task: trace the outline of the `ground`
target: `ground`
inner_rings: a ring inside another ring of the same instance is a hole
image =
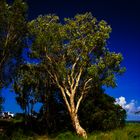
[[[8,120],[2,120],[1,118],[0,123],[0,140],[37,140],[83,140],[80,138],[75,134],[69,131],[65,132],[57,133],[58,134],[44,135],[39,135],[32,132],[31,131],[27,133],[27,132],[25,133],[23,129],[22,123],[11,119],[12,120],[6,119]],[[140,123],[133,122],[129,123],[131,122],[125,124],[127,125],[123,128],[121,128],[114,130],[105,132],[101,132],[97,131],[90,134],[88,134],[88,140],[140,140]],[[15,126],[16,128],[16,129],[14,128]]]

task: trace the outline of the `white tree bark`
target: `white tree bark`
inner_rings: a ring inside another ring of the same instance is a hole
[[[84,96],[87,92],[90,87],[91,86],[88,86],[90,81],[92,81],[92,78],[87,79],[84,84],[83,89],[79,98],[75,104],[75,95],[77,92],[77,88],[78,88],[81,77],[83,70],[84,69],[80,68],[79,71],[75,72],[75,67],[79,59],[79,57],[77,57],[74,64],[72,66],[71,73],[67,75],[67,81],[65,80],[62,81],[60,85],[59,78],[59,76],[57,76],[57,72],[55,73],[51,73],[49,70],[48,72],[59,88],[62,94],[62,96],[64,100],[68,110],[69,114],[71,118],[72,124],[77,134],[85,139],[87,139],[87,134],[85,130],[80,124],[78,116],[78,112],[80,104]],[[51,58],[48,57],[48,60],[51,61]]]

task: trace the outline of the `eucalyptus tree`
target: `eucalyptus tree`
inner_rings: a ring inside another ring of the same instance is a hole
[[[93,87],[89,92],[86,97],[81,103],[78,113],[78,114],[80,117],[80,123],[86,130],[89,133],[93,132],[95,130],[106,131],[118,128],[123,127],[125,126],[126,112],[123,108],[119,105],[114,104],[115,100],[114,98],[104,93],[105,91],[100,87]],[[51,108],[54,113],[51,118],[53,118],[53,120],[48,120],[53,124],[51,130],[52,131],[57,131],[71,129],[72,127],[71,123],[70,118],[64,105],[64,102],[62,98],[58,93],[57,95],[57,100],[53,100],[52,102],[54,106],[55,107]]]
[[[94,86],[99,84],[102,85],[114,87],[116,86],[115,76],[123,72],[123,69],[120,65],[123,56],[119,53],[111,52],[107,47],[107,40],[111,31],[110,26],[104,21],[98,21],[93,17],[91,13],[86,13],[82,15],[76,15],[73,19],[68,18],[64,19],[64,24],[59,23],[59,17],[54,15],[40,16],[36,19],[31,21],[29,24],[29,28],[32,39],[32,46],[31,48],[32,52],[31,56],[39,59],[42,66],[43,65],[53,82],[58,88],[63,98],[71,119],[73,127],[75,128],[76,133],[84,138],[87,138],[87,134],[85,129],[80,125],[78,113],[79,108],[83,98],[85,98],[94,84]]]
[[[50,107],[49,106],[51,100],[50,99],[50,93],[51,95],[54,91],[51,86],[52,86],[51,82],[46,73],[45,72],[44,68],[40,65],[25,62],[27,63],[20,65],[20,68],[19,66],[18,71],[14,79],[13,88],[16,94],[16,100],[19,105],[26,115],[32,114],[34,111],[34,105],[37,103],[41,103],[43,112],[41,117],[47,116],[48,119]],[[55,90],[54,86],[53,87]]]
[[[13,88],[16,94],[16,100],[17,102],[20,106],[22,110],[24,110],[25,115],[28,115],[33,114],[34,110],[34,106],[38,101],[39,103],[40,98],[40,94],[39,96],[38,91],[41,86],[39,85],[40,83],[39,84],[39,79],[37,71],[33,70],[38,68],[35,66],[37,65],[25,64],[23,66],[22,64],[18,70],[18,74],[17,72],[15,79],[13,80],[15,80],[13,86]]]
[[[27,20],[26,22],[27,17],[26,12],[27,11],[27,7],[26,3],[21,0],[14,0],[14,1],[11,5],[6,2],[6,0],[1,0],[0,3],[0,87],[3,87],[6,83],[6,81],[9,81],[13,75],[16,67],[21,61],[21,56],[23,48],[25,44],[25,39],[27,31]]]

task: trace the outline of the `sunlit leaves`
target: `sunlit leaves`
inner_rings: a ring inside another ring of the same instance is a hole
[[[92,66],[88,68],[88,74],[92,76],[97,77],[98,75],[98,70],[97,65],[92,65]]]
[[[82,15],[78,14],[73,18],[65,18],[63,24],[61,24],[58,17],[54,15],[40,16],[36,19],[32,21],[27,25],[29,25],[30,33],[32,40],[32,52],[31,54],[42,60],[41,61],[42,65],[45,65],[47,71],[52,74],[55,74],[60,81],[65,81],[65,85],[67,82],[67,77],[70,73],[72,69],[73,64],[76,63],[76,68],[74,71],[75,76],[79,69],[82,69],[84,76],[81,80],[81,83],[92,77],[94,82],[99,82],[103,85],[115,87],[115,79],[116,75],[123,72],[123,68],[121,68],[122,55],[114,52],[110,52],[107,46],[107,40],[110,36],[111,28],[105,21],[99,21],[94,17],[93,17],[91,13],[86,13]]]
[[[30,22],[29,25],[31,33],[35,37],[33,43],[32,51],[40,58],[42,58],[44,62],[48,62],[47,57],[51,57],[51,64],[59,74],[63,78],[63,72],[66,78],[66,72],[71,66],[74,62],[77,57],[80,57],[79,62],[77,68],[82,66],[86,71],[86,67],[87,67],[89,75],[96,76],[100,79],[106,79],[108,84],[109,79],[113,80],[107,76],[113,75],[115,72],[119,72],[120,68],[120,64],[122,60],[121,54],[117,54],[109,52],[105,47],[106,41],[109,37],[111,30],[110,26],[104,21],[98,22],[96,18],[93,17],[91,13],[87,13],[82,15],[77,15],[72,19],[67,18],[64,25],[61,25],[58,20],[60,19],[54,15],[43,16],[39,16],[37,19]],[[109,69],[111,74],[107,74]],[[105,80],[104,83],[105,85]]]

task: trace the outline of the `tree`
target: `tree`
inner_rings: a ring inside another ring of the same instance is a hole
[[[116,105],[115,103],[115,99],[104,93],[104,90],[101,88],[97,88],[97,87],[92,89],[85,99],[81,104],[81,108],[79,110],[79,114],[81,117],[80,123],[81,121],[81,123],[88,132],[91,132],[95,130],[100,130],[105,131],[114,129],[119,127],[123,127],[125,124],[126,115],[126,111],[119,105]]]
[[[91,89],[87,95],[87,97],[81,103],[78,113],[78,114],[80,117],[80,123],[87,131],[89,133],[93,132],[95,130],[106,131],[125,126],[126,112],[120,105],[115,104],[115,99],[104,93],[104,90],[100,87],[95,87]],[[46,118],[50,120],[48,120],[52,125],[52,126],[49,130],[53,131],[51,132],[57,131],[57,132],[61,130],[73,130],[71,124],[70,118],[66,109],[64,105],[65,104],[62,98],[59,94],[56,95],[54,94],[51,95],[55,98],[50,99],[53,104],[52,112],[50,112],[51,118],[53,118],[52,120],[48,118]],[[54,97],[58,96],[57,97],[57,98]]]
[[[5,1],[7,0],[0,0],[0,90],[5,86],[12,81],[13,76],[14,77],[16,69],[20,64],[22,61],[22,53],[23,49],[25,46],[25,39],[27,31],[27,26],[26,15],[27,7],[26,3],[21,0],[14,0],[13,4],[11,5],[10,5]],[[1,95],[1,100],[0,104],[2,105],[3,101],[3,97]]]
[[[47,132],[46,131],[46,129],[50,132],[54,131],[55,124],[54,121],[54,117],[57,113],[56,114],[56,109],[53,109],[57,106],[54,106],[54,100],[56,92],[58,91],[56,86],[52,83],[46,73],[44,68],[40,65],[38,65],[31,63],[30,64],[26,62],[25,64],[21,65],[18,69],[18,71],[14,80],[13,88],[16,94],[16,100],[17,102],[20,106],[23,111],[25,116],[29,118],[28,116],[31,116],[30,118],[32,119],[32,116],[30,115],[33,115],[35,111],[34,110],[34,105],[37,103],[41,103],[42,105],[40,111],[40,113],[38,113],[38,119],[41,123],[41,133]],[[32,121],[30,120],[29,120],[30,122]]]
[[[87,96],[89,90],[92,89],[92,85],[104,85],[114,87],[116,87],[115,76],[123,72],[123,68],[119,67],[122,60],[122,55],[114,52],[110,52],[106,45],[107,40],[111,31],[110,26],[104,21],[99,22],[93,17],[91,13],[87,13],[82,15],[77,15],[72,19],[66,19],[64,24],[59,23],[59,19],[56,15],[40,16],[34,20],[29,23],[29,27],[32,40],[32,46],[31,48],[32,52],[31,56],[39,59],[44,67],[55,85],[57,86],[60,91],[65,103],[71,119],[73,127],[75,128],[76,133],[84,138],[87,138],[87,134],[84,128],[80,124],[79,119],[78,112],[82,99]]]
[[[6,85],[7,82],[11,81],[11,79],[14,74],[16,67],[21,63],[22,57],[22,53],[23,49],[25,46],[25,39],[27,31],[27,27],[26,14],[27,8],[26,3],[21,0],[14,0],[13,4],[11,5],[10,5],[5,1],[7,0],[1,0],[0,3],[0,88],[1,88]]]
[[[34,65],[26,64],[19,66],[18,72],[14,80],[13,88],[17,96],[16,97],[17,102],[20,106],[22,110],[24,110],[25,115],[32,115],[34,111],[34,105],[38,102],[40,97],[39,96],[38,92],[40,84],[39,86],[38,74],[36,70],[35,72],[34,69],[38,68]]]

